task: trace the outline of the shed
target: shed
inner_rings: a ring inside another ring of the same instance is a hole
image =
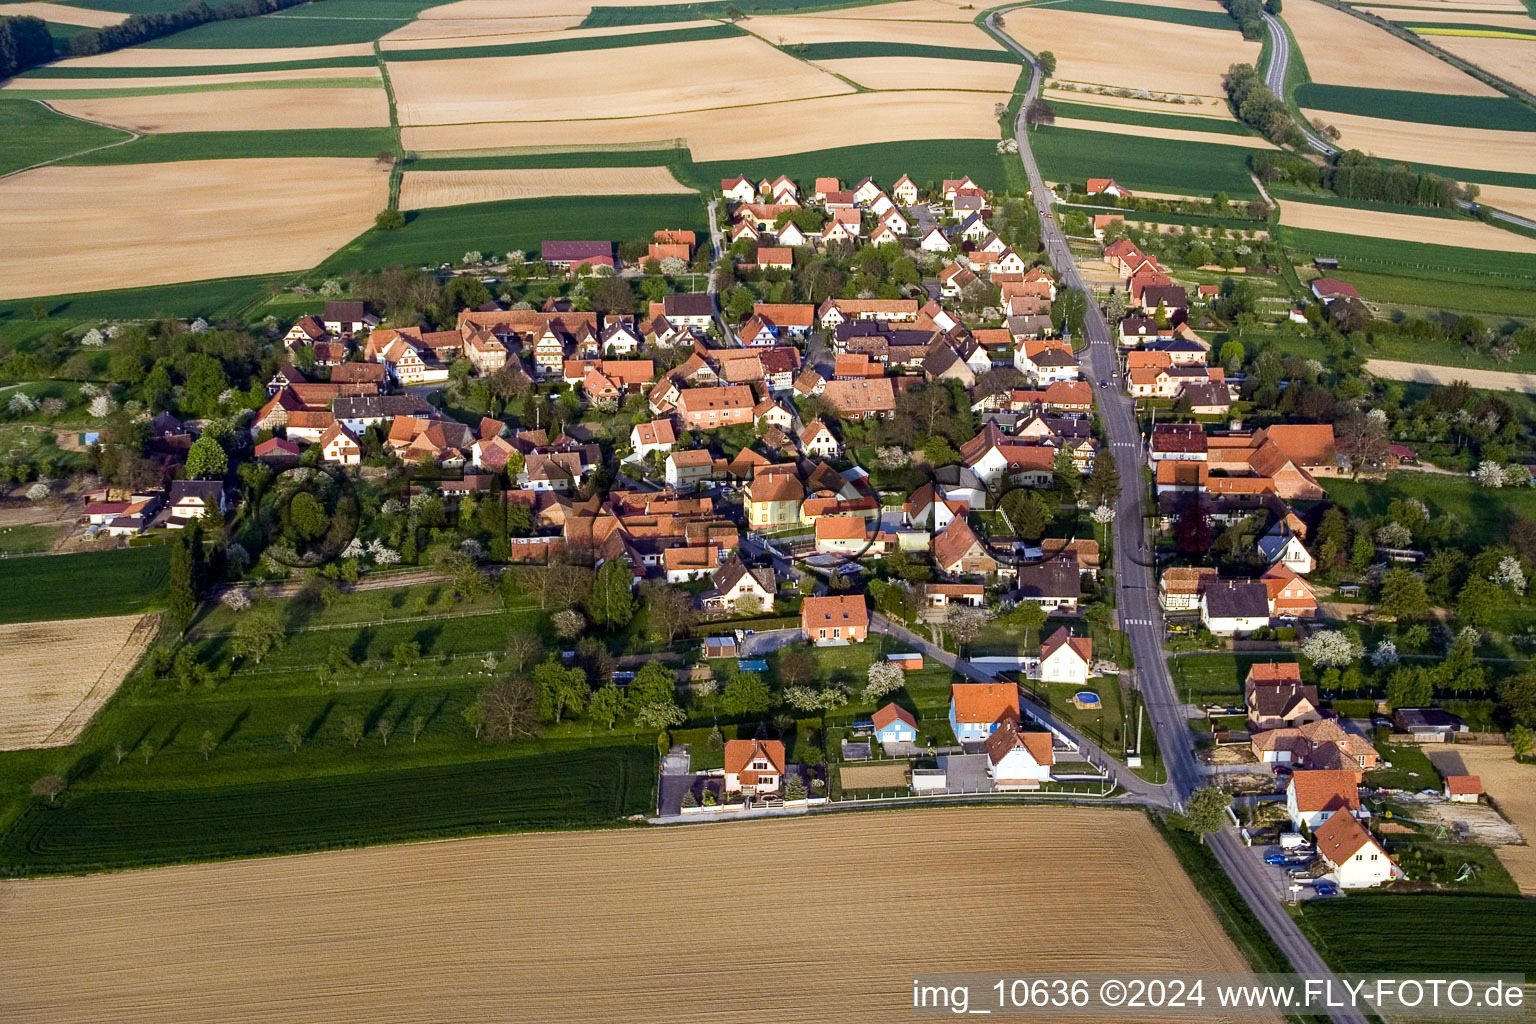
[[[905,671],[914,671],[921,670],[924,666],[923,656],[919,653],[896,653],[887,655],[887,660],[899,666]]]

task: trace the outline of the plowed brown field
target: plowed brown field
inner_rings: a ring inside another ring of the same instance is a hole
[[[407,1022],[712,1022],[866,1024],[909,1017],[913,973],[946,971],[1244,971],[1247,966],[1150,824],[1139,813],[1096,809],[999,807],[920,810],[600,833],[513,836],[10,884],[0,935],[0,1019],[19,1024],[58,1022]],[[863,915],[881,884],[900,893],[893,918],[876,924]]]
[[[1430,750],[1431,760],[1443,774],[1470,774],[1479,776],[1485,792],[1503,815],[1520,829],[1526,841],[1525,846],[1500,846],[1494,851],[1525,896],[1536,895],[1536,765],[1515,762],[1512,748],[1506,745],[1490,746],[1458,744],[1443,750]]]
[[[134,615],[91,619],[17,623],[0,626],[0,740],[0,749],[9,750],[67,745],[75,739],[94,714],[111,697],[154,635],[159,615]]]

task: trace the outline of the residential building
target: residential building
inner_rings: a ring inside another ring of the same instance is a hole
[[[1041,682],[1076,684],[1086,683],[1091,674],[1092,656],[1092,639],[1073,637],[1068,627],[1062,627],[1041,645],[1039,669]]]
[[[1319,857],[1330,869],[1340,888],[1356,889],[1373,887],[1403,876],[1403,872],[1391,859],[1382,846],[1348,810],[1338,810],[1314,830],[1315,847]]]
[[[988,772],[995,788],[1000,790],[1035,789],[1043,782],[1049,781],[1054,760],[1052,734],[1046,731],[1021,731],[1016,718],[1004,718],[985,740],[985,750],[988,757]]]
[[[956,683],[952,685],[949,720],[955,736],[961,744],[982,742],[994,732],[1003,721],[1018,722],[1020,713],[1018,685],[1011,683]]]
[[[1287,816],[1295,827],[1315,830],[1336,812],[1342,810],[1354,814],[1361,810],[1355,773],[1350,770],[1324,770],[1306,769],[1293,772],[1286,788],[1286,802]]]
[[[780,792],[786,766],[785,746],[781,741],[761,739],[738,739],[726,741],[724,753],[724,782],[726,792],[741,792],[748,795],[770,795]]]
[[[653,452],[670,453],[676,442],[676,435],[670,420],[660,419],[645,423],[636,424],[631,430],[630,441],[633,459],[643,459]]]
[[[733,554],[712,576],[712,589],[699,597],[701,605],[706,611],[725,612],[739,612],[749,610],[763,611],[772,609],[778,582],[772,567],[749,569],[738,554]]]
[[[890,703],[879,708],[872,717],[875,737],[889,755],[893,746],[916,744],[918,732],[917,720],[912,713],[896,704]]]
[[[1265,583],[1259,580],[1215,580],[1207,583],[1201,595],[1200,604],[1202,622],[1212,634],[1226,637],[1246,635],[1268,626],[1270,617],[1268,592]]]
[[[852,642],[863,642],[868,635],[869,617],[863,594],[844,595],[804,598],[802,605],[802,634],[818,646],[843,645]]]
[[[801,519],[801,506],[805,497],[805,488],[798,475],[791,471],[756,474],[744,492],[748,527],[756,532],[786,528],[798,524]]]
[[[932,541],[932,552],[935,564],[941,572],[951,575],[964,575],[992,573],[997,571],[999,564],[968,525],[963,515],[956,515]]]
[[[1201,606],[1201,597],[1206,586],[1219,578],[1218,570],[1214,568],[1198,568],[1172,567],[1165,570],[1160,578],[1159,595],[1161,608],[1167,613],[1185,613],[1198,611]]]
[[[750,387],[743,385],[691,388],[682,390],[675,402],[684,430],[713,430],[727,426],[752,423],[756,403]]]

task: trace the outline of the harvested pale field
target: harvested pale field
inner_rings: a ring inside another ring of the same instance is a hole
[[[846,764],[839,766],[839,779],[841,787],[846,790],[867,789],[906,789],[909,780],[908,767],[905,763],[895,763],[876,765],[852,765]]]
[[[1021,67],[1010,63],[969,61],[938,58],[882,56],[816,61],[816,65],[834,74],[843,76],[865,87],[876,90],[900,90],[927,83],[941,83],[949,88],[1002,92],[1011,90],[1019,78]]]
[[[1536,239],[1497,228],[1476,220],[1406,214],[1299,202],[1287,199],[1280,203],[1280,223],[1285,226],[1359,236],[1507,252],[1536,253]]]
[[[575,28],[585,19],[583,15],[557,15],[540,17],[518,18],[414,21],[381,37],[383,42],[395,44],[396,49],[404,42],[434,40],[463,40],[448,45],[470,45],[474,37],[490,37],[477,40],[481,42],[506,42],[525,41],[528,34]]]
[[[622,143],[639,149],[642,143],[668,144],[683,138],[697,161],[744,159],[888,142],[897,128],[901,139],[997,138],[997,123],[991,112],[994,103],[1008,100],[1008,94],[923,91],[866,93],[777,104],[743,106],[724,111],[704,111],[659,116],[595,120],[408,127],[402,131],[404,147],[417,151],[456,151],[510,147],[576,147]],[[773,124],[773,131],[762,131],[762,124]]]
[[[1165,92],[1217,96],[1223,94],[1222,77],[1232,63],[1256,63],[1261,43],[1244,41],[1237,32],[1110,15],[1089,14],[1046,7],[1030,7],[1008,12],[1005,31],[1031,51],[1051,50],[1058,57],[1057,77],[1069,81]],[[1177,60],[1131,60],[1126,54],[1178,54]]]
[[[929,45],[993,50],[1001,49],[999,44],[980,28],[971,23],[910,22],[858,19],[861,8],[836,12],[843,17],[773,16],[754,16],[740,23],[755,34],[776,44],[782,40],[785,45],[858,42],[919,43]]]
[[[182,132],[379,127],[389,125],[388,97],[384,88],[264,89],[238,91],[238,101],[227,92],[181,93],[124,97],[53,100],[50,105],[59,111],[96,122],[142,132]]]
[[[72,742],[115,691],[155,635],[159,614],[7,624],[0,627],[0,661],[5,667],[0,676],[0,750],[65,746]]]
[[[1450,366],[1430,365],[1397,360],[1369,359],[1364,365],[1365,372],[1382,379],[1444,385],[1449,385],[1457,381],[1466,381],[1473,389],[1520,391],[1536,394],[1536,374],[1474,369]],[[1536,829],[1533,829],[1532,839],[1536,839]]]
[[[976,15],[975,5],[964,0],[902,0],[902,2],[877,4],[869,6],[808,13],[804,18],[847,18],[863,21],[883,21],[887,20],[925,22],[972,22]]]
[[[80,67],[195,67],[257,64],[342,57],[371,56],[373,51],[370,44],[361,43],[302,47],[192,49],[132,47],[108,53],[66,60],[49,66],[66,69]]]
[[[1217,132],[1206,132],[1165,128],[1117,122],[1110,122],[1058,116],[1053,122],[1056,127],[1111,133],[1126,136],[1235,146],[1250,149],[1276,149],[1273,144],[1258,136],[1243,136]]]
[[[1498,847],[1495,853],[1526,896],[1536,895],[1536,844],[1536,807],[1536,765],[1515,762],[1513,750],[1507,745],[1458,744],[1444,750],[1430,750],[1429,757],[1443,774],[1468,774],[1480,776],[1486,794],[1504,816],[1521,830],[1527,845]]]
[[[369,227],[388,199],[388,172],[370,159],[307,158],[209,160],[98,167],[43,167],[0,180],[0,223],[7,225],[7,244],[0,248],[0,299],[176,283],[194,279],[281,272],[311,267]]]
[[[1388,20],[1408,25],[1470,25],[1500,27],[1530,31],[1536,30],[1536,22],[1524,13],[1483,12],[1460,9],[1442,9],[1406,10],[1386,8],[1365,8],[1368,12]]]
[[[1445,166],[1525,173],[1531,171],[1533,150],[1536,146],[1536,133],[1468,128],[1400,121],[1304,108],[1303,112],[1308,119],[1319,118],[1341,130],[1343,144],[1388,160],[1403,160]]]
[[[910,1015],[912,975],[937,972],[1248,971],[1248,967],[1172,854],[1140,813],[1100,809],[998,807],[918,810],[652,829],[497,837],[82,877],[9,882],[0,949],[8,974],[0,992],[0,1017],[14,1022],[292,1022],[537,1021],[541,1024],[588,1024],[593,1021],[776,1022],[780,1024],[866,1024]],[[938,941],[921,929],[853,927],[868,905],[872,864],[901,889],[904,922],[965,921]],[[746,850],[772,869],[772,901],[732,908],[706,880]],[[767,957],[734,954],[745,926]],[[61,983],[59,951],[68,949],[67,984]]]
[[[1204,117],[1220,120],[1235,120],[1228,105],[1215,97],[1198,97],[1204,102],[1177,104],[1155,99],[1144,99],[1057,88],[1047,88],[1042,92],[1047,100],[1078,103],[1107,108]]]
[[[259,71],[170,77],[114,78],[12,78],[0,86],[0,90],[21,90],[44,93],[65,93],[84,90],[180,89],[192,86],[207,87],[253,83],[346,79],[368,79],[383,82],[378,67],[326,67],[310,69],[291,69],[276,71]]]
[[[393,33],[383,38],[381,48],[385,50],[403,50],[448,49],[471,46],[532,43],[632,35],[645,31],[647,27],[630,25],[580,29],[546,25],[520,29],[511,23],[528,19],[508,19],[497,22],[456,22],[452,21],[416,22],[411,24],[438,33],[435,37],[414,38]],[[666,24],[655,28],[667,31],[676,31],[716,26],[719,22],[701,20]],[[482,32],[448,35],[443,31],[467,25],[495,26]]]
[[[1357,17],[1329,7],[1316,0],[1297,0],[1284,8],[1284,18],[1302,52],[1312,81],[1319,83],[1463,95],[1497,95],[1496,91],[1423,50]]]
[[[735,38],[631,47],[624,51],[622,75],[574,74],[571,54],[394,62],[388,65],[402,126],[503,121],[556,121],[594,117],[619,118],[728,107],[743,103],[790,100],[852,92],[847,84],[749,35]],[[751,127],[760,133],[765,129],[760,123]]]
[[[38,2],[0,3],[0,17],[16,17],[31,16],[62,24],[98,28],[118,24],[128,17],[122,13]]]
[[[463,171],[406,171],[403,177],[400,195],[400,208],[410,210],[494,201],[569,196],[664,194],[690,194],[694,191],[679,183],[667,167],[600,167],[596,168],[506,169]]]
[[[1536,219],[1536,189],[1520,188],[1511,186],[1479,184],[1479,200],[1483,203],[1511,213],[1530,218]]]
[[[1436,35],[1429,38],[1430,43],[1478,66],[1484,70],[1527,90],[1536,90],[1536,38],[1522,39]],[[1536,28],[1536,21],[1528,21],[1526,28]],[[1532,139],[1532,151],[1536,153],[1536,139]],[[1528,159],[1528,166],[1536,161]]]

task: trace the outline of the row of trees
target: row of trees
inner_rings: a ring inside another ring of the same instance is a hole
[[[1223,81],[1231,104],[1238,117],[1276,145],[1285,146],[1300,146],[1304,140],[1303,134],[1282,100],[1269,90],[1259,72],[1251,64],[1239,63],[1230,66]],[[1257,9],[1257,0],[1233,0],[1233,5],[1250,4]]]
[[[55,57],[55,48],[46,22],[37,17],[25,16],[21,17],[0,17],[0,79],[4,79],[49,61]]]

